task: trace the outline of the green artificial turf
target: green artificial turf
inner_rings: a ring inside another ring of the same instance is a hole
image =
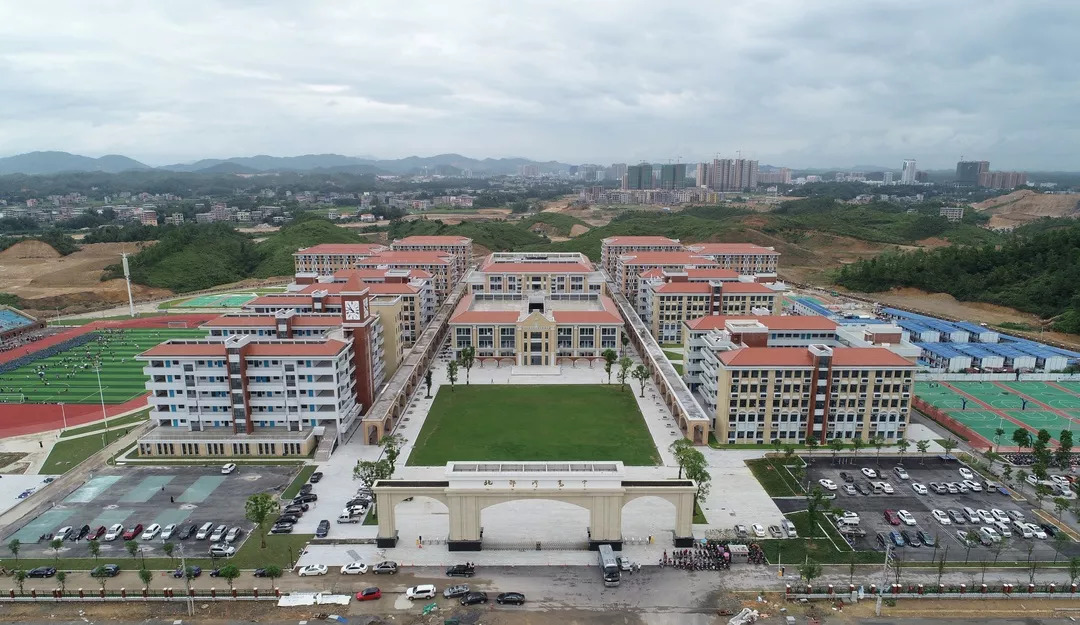
[[[620,460],[629,465],[653,465],[659,463],[659,456],[629,385],[624,390],[618,385],[487,385],[467,386],[458,384],[455,389],[441,387],[408,460],[409,465],[438,466],[450,461],[583,461]]]

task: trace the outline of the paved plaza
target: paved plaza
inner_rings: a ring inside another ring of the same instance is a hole
[[[375,525],[339,524],[333,521],[361,482],[345,481],[358,459],[376,459],[381,449],[363,444],[358,436],[337,451],[320,470],[343,479],[325,479],[313,489],[319,496],[317,508],[303,517],[295,529],[296,533],[313,533],[320,519],[332,520],[330,539],[352,544],[312,544],[299,562],[338,565],[358,559],[370,562],[386,557],[407,564],[438,566],[466,559],[482,564],[553,565],[590,565],[596,556],[581,547],[587,541],[588,511],[559,501],[509,501],[482,510],[481,524],[484,529],[484,552],[450,553],[444,544],[448,534],[448,511],[442,503],[421,497],[400,504],[395,511],[400,540],[396,548],[380,549],[373,544],[354,544],[357,539],[374,539],[378,532]],[[748,470],[743,460],[762,456],[767,450],[717,450],[699,446],[709,463],[712,480],[711,491],[701,507],[709,523],[694,525],[695,537],[702,538],[716,530],[729,530],[737,523],[777,524],[783,515]],[[665,550],[671,552],[675,507],[662,499],[645,498],[629,502],[623,510],[624,552],[637,562],[656,564]],[[640,383],[631,380],[634,396],[660,456],[661,466],[626,466],[626,478],[633,480],[678,478],[678,467],[667,447],[682,435],[651,382],[646,383],[644,397],[640,397]],[[535,368],[475,366],[470,374],[471,384],[518,384],[539,385],[606,384],[607,377],[600,362],[592,367],[580,361],[576,367]],[[422,384],[396,431],[405,441],[394,478],[414,480],[445,480],[445,467],[405,466],[437,392],[449,392],[444,354],[433,366],[432,400],[425,398],[425,388]]]

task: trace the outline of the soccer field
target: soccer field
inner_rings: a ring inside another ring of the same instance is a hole
[[[447,385],[440,388],[408,461],[409,465],[438,466],[450,461],[568,461],[622,460],[626,465],[653,465],[659,463],[659,455],[630,388],[622,389],[617,384],[607,385],[459,385],[452,391]]]
[[[119,404],[145,393],[146,378],[142,371],[144,364],[134,359],[135,355],[171,338],[201,338],[206,336],[205,330],[156,328],[152,329],[126,329],[121,332],[98,331],[98,339],[39,360],[0,375],[0,401],[7,403],[62,403],[78,404],[95,403],[100,401],[94,363],[100,360],[102,393],[105,404]]]

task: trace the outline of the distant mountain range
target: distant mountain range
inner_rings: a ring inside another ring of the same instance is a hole
[[[567,170],[570,165],[553,161],[539,162],[522,158],[483,159],[479,160],[456,154],[444,154],[428,157],[412,156],[400,159],[376,159],[327,154],[278,157],[263,155],[222,159],[205,159],[190,163],[181,163],[154,168],[125,156],[113,155],[94,158],[62,152],[33,152],[0,159],[0,175],[13,174],[44,175],[71,172],[93,172],[116,173],[128,171],[148,170],[216,174],[250,174],[280,172],[334,172],[391,175],[408,175],[427,174],[458,175],[468,170],[475,174],[501,175],[518,173],[522,165],[537,165],[541,172],[550,173]]]

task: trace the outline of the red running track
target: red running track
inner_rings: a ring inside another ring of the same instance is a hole
[[[101,404],[65,404],[63,411],[58,404],[0,404],[0,437],[11,437],[63,428],[65,413],[68,427],[94,422],[102,419]],[[189,327],[195,327],[221,315],[215,314],[186,314],[118,320],[102,320],[56,334],[18,349],[0,353],[0,364],[37,352],[85,333],[104,328],[169,328],[169,322],[186,321]],[[106,405],[106,414],[110,417],[145,406],[148,393],[121,404]]]

